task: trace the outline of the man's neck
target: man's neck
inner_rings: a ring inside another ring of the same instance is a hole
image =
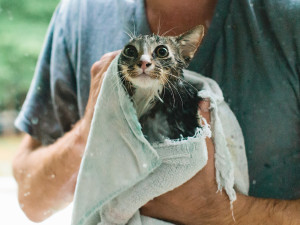
[[[208,28],[212,19],[217,1],[217,0],[157,0],[145,0],[146,4],[146,8],[147,16],[150,26],[152,32],[155,33],[162,34],[169,31],[166,35],[177,35],[182,33],[192,28],[197,25],[201,24]]]

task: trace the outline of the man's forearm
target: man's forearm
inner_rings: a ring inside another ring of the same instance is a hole
[[[219,225],[300,225],[300,200],[288,200],[266,199],[251,197],[239,194],[238,193],[237,200],[233,204],[233,211],[231,211],[227,200],[214,208],[208,205],[207,204],[207,209],[200,208],[197,212],[197,203],[192,206],[187,206],[193,213],[180,221],[175,219],[175,220],[181,224],[196,225],[200,224]],[[225,196],[216,196],[216,200],[218,198],[225,198]]]
[[[94,111],[94,107],[98,97],[105,72],[109,66],[111,62],[121,51],[115,51],[102,56],[100,60],[94,63],[91,69],[91,84],[89,98],[84,116],[71,130],[53,144],[45,147],[39,146],[41,144],[28,135],[25,137],[15,158],[13,164],[14,175],[17,181],[19,188],[19,201],[23,210],[30,219],[34,221],[39,221],[43,220],[72,201],[78,172],[85,147]]]
[[[141,214],[147,216],[156,218],[175,223],[175,224],[194,225],[204,224],[209,225],[300,225],[300,200],[287,200],[265,199],[251,197],[240,194],[237,194],[237,199],[233,204],[233,211],[231,211],[228,196],[224,193],[222,194],[214,192],[211,196],[207,195],[208,197],[197,195],[197,190],[193,184],[194,181],[200,181],[197,179],[193,179],[180,187],[157,198],[149,202],[140,209]]]
[[[72,201],[78,172],[80,165],[82,154],[83,154],[86,142],[88,130],[86,129],[83,130],[81,125],[82,121],[79,121],[70,132],[67,133],[53,144],[48,146],[39,146],[39,142],[35,141],[28,135],[24,138],[19,151],[16,156],[13,163],[14,175],[18,183],[19,189],[19,201],[23,210],[30,219],[34,221],[41,221],[53,214],[56,211],[64,207]]]
[[[236,223],[234,224],[243,225],[253,224],[258,225],[295,225],[300,224],[300,200],[290,200],[264,199],[238,195],[237,201],[234,205],[234,208]]]

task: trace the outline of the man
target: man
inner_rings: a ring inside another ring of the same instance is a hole
[[[300,3],[295,1],[267,0],[195,0],[181,1],[167,0],[125,1],[109,0],[66,0],[61,3],[52,19],[44,49],[39,60],[35,76],[25,103],[16,124],[19,128],[27,133],[14,160],[14,174],[19,186],[19,199],[25,213],[31,220],[40,221],[46,218],[72,201],[77,175],[88,134],[96,100],[104,73],[117,52],[105,54],[121,48],[129,39],[123,31],[134,31],[138,34],[155,33],[177,35],[199,24],[206,25],[207,33],[202,44],[189,69],[199,72],[216,80],[222,88],[225,97],[238,118],[244,133],[248,158],[251,187],[250,192],[254,197],[239,195],[234,207],[236,224],[300,224],[300,200],[288,200],[300,198],[300,139],[299,93],[300,27]],[[213,159],[214,150],[212,140],[207,140],[209,155],[209,164],[192,179],[180,187],[150,202],[140,210],[143,214],[183,224],[233,224],[226,196],[216,194]],[[201,103],[201,113],[209,119],[208,104]],[[91,77],[88,72],[92,66]]]

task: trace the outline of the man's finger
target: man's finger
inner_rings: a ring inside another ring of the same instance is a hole
[[[91,74],[92,76],[96,76],[99,72],[103,70],[106,71],[108,67],[112,61],[121,51],[122,50],[120,50],[116,51],[107,53],[106,54],[102,56],[100,60],[94,63],[91,69]]]
[[[210,124],[210,100],[208,99],[204,99],[200,101],[198,105],[199,107],[199,112],[201,116],[205,118],[208,123]]]

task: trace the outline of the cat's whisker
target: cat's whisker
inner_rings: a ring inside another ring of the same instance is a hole
[[[164,87],[170,91],[171,93],[171,90],[165,85],[169,85],[168,82],[168,81],[165,77],[161,76],[160,78],[163,82],[161,83],[164,83]],[[173,100],[174,100],[174,99],[173,98]]]
[[[168,30],[161,35],[159,36],[165,36],[166,34],[179,27],[180,26],[175,26],[177,27],[174,27]]]
[[[132,31],[127,27],[124,28],[128,31],[123,30],[123,32],[129,36],[131,38],[129,39],[133,39],[136,38],[135,31],[135,24],[133,24],[134,26],[134,33],[132,33]]]
[[[162,94],[162,99],[163,99],[166,93],[165,88],[162,89],[162,93],[161,96]]]
[[[157,34],[155,35],[160,35],[159,32],[160,34],[161,24],[161,17],[159,14],[159,18],[158,27]]]
[[[118,86],[119,80],[116,80],[114,83],[113,82],[109,88],[110,92],[115,92],[116,91]],[[109,94],[110,96],[110,93]]]
[[[129,64],[124,62],[121,64],[118,63],[117,65],[120,66],[125,66],[123,65],[129,66]],[[119,72],[120,72],[120,71],[119,70]]]
[[[172,90],[172,87],[169,85],[169,83],[167,83],[168,87],[165,88],[168,89],[172,95],[172,98],[173,98],[173,105],[172,108],[174,108],[175,107],[175,101],[177,101],[175,100],[175,96],[174,96],[173,90]],[[168,88],[169,87],[169,88]]]
[[[133,90],[131,85],[130,85],[126,87],[125,86],[124,84],[126,80],[127,82],[128,78],[125,78],[129,76],[125,73],[123,73],[120,71],[118,72],[120,79],[122,87],[123,86],[127,93],[128,93],[129,90],[126,88],[130,88],[130,91],[132,94]],[[116,88],[119,84],[117,83],[120,81],[116,81],[115,84]]]
[[[130,39],[133,39],[133,36],[128,33],[129,32],[123,31],[124,33],[128,35]]]
[[[125,78],[126,77],[120,76],[118,77],[120,77],[120,81],[119,80],[115,80],[115,81],[110,88],[111,88],[111,91],[115,91],[119,85],[119,83],[121,80],[121,84]]]
[[[184,82],[190,85],[196,90],[198,90],[190,84],[182,78],[174,75],[172,73],[168,73],[168,71],[166,74],[174,78],[179,80],[180,81]]]
[[[135,39],[136,36],[136,25],[134,20],[133,23],[133,27],[134,31],[133,29],[133,35]]]
[[[175,106],[175,97],[174,93],[170,84],[170,81],[166,78],[161,77],[165,82],[166,80],[166,84],[170,87],[168,89],[167,85],[166,87],[170,92],[172,94],[173,102],[173,109]]]
[[[182,85],[182,86],[185,90],[186,93],[190,96],[191,96],[190,92],[186,89],[185,85]],[[179,79],[179,81],[183,81],[181,80]]]
[[[182,82],[186,83],[191,86],[194,90],[198,91],[194,86],[182,78],[179,77],[172,74],[168,74],[167,72],[168,75],[174,77],[176,79],[177,79]],[[186,86],[183,86],[187,92],[188,92],[186,88],[184,87]]]
[[[183,109],[183,104],[184,104],[181,96],[179,91],[177,89],[175,85],[173,84],[172,83],[172,82],[169,83],[173,86],[175,90],[178,94],[181,100],[182,107]]]
[[[190,46],[196,49],[198,46],[195,45],[191,43],[188,43],[184,45]]]
[[[124,48],[118,62],[118,66],[119,70],[118,74],[120,78],[113,85],[112,91],[116,90],[116,86],[121,82],[125,92],[121,91],[121,95],[128,94],[133,104],[142,127],[146,133],[145,137],[150,140],[159,141],[163,141],[165,137],[173,139],[194,135],[194,131],[198,126],[197,110],[198,105],[195,103],[199,100],[197,87],[193,81],[189,82],[185,80],[183,69],[187,67],[197,48],[201,41],[199,28],[182,34],[178,37],[170,37],[180,26],[175,26],[168,30],[163,29],[164,22],[159,15],[156,32],[151,35],[140,35],[135,38],[136,26],[134,18],[131,21],[130,30],[125,29],[128,36],[132,39]],[[166,117],[167,121],[162,122]],[[146,129],[150,129],[148,133]],[[154,122],[156,127],[153,126]]]
[[[196,91],[198,92],[198,89],[193,86],[192,84],[180,77],[174,75],[170,73],[166,73],[166,74],[171,76],[177,79],[178,79],[183,82],[187,84]],[[176,69],[174,67],[171,68]]]

